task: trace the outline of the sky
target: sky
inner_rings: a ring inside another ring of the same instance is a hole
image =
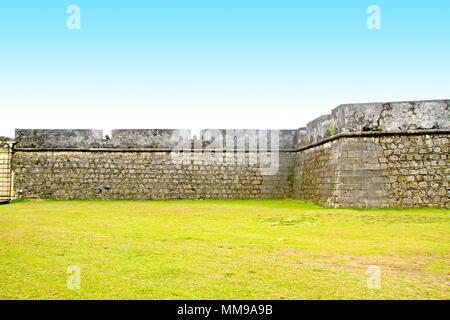
[[[169,128],[191,129],[232,128],[295,129],[345,103],[440,99],[450,99],[450,0],[407,1],[355,0],[330,1],[270,0],[138,0],[96,1],[14,0],[0,3],[0,135],[14,137],[14,128],[50,128],[103,129],[105,134],[116,128]],[[367,7],[374,4],[380,8],[380,29],[369,29]],[[68,29],[67,20],[74,16],[67,9],[71,4],[80,8],[80,29]]]

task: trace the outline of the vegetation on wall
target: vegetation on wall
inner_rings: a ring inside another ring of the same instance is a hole
[[[332,136],[336,134],[337,132],[337,128],[336,123],[332,122],[332,123],[327,124],[327,129],[330,135]]]

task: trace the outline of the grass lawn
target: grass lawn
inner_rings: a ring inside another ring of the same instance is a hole
[[[332,209],[294,200],[250,200],[242,201],[27,201],[0,206],[0,299],[418,299],[449,299],[450,218],[448,209]],[[81,290],[69,290],[66,285],[67,267],[77,265],[81,271]],[[381,289],[367,289],[367,268],[371,265],[379,266],[381,273]]]

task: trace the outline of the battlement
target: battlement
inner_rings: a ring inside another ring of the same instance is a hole
[[[195,146],[199,148],[207,149],[212,147],[226,149],[233,143],[232,149],[242,141],[242,149],[249,149],[251,142],[255,142],[256,146],[267,150],[268,146],[258,146],[261,136],[267,139],[266,143],[270,146],[272,135],[277,135],[280,149],[294,149],[297,143],[297,130],[227,129],[205,129],[200,131],[200,137],[192,139],[190,129],[113,129],[111,139],[104,139],[102,130],[82,129],[16,129],[15,135],[16,149],[40,149],[49,150],[68,149],[72,150],[97,149],[115,149],[146,150],[150,149],[170,151],[176,147]]]
[[[324,115],[312,121],[307,124],[306,130],[299,140],[301,144],[313,143],[328,137],[333,134],[344,132],[357,132],[378,131],[391,132],[433,129],[450,129],[449,100],[430,100],[426,101],[394,102],[378,103],[343,104],[332,110],[331,114]]]

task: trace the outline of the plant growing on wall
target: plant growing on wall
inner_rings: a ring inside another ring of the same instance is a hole
[[[337,132],[337,128],[336,123],[332,122],[332,123],[327,124],[327,129],[331,136],[335,135]]]

